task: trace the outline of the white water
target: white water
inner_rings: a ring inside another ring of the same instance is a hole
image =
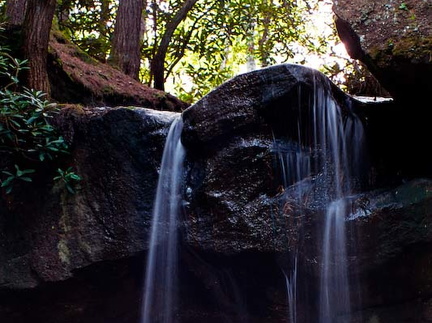
[[[141,323],[170,323],[177,322],[175,317],[177,304],[176,296],[178,264],[178,228],[179,206],[182,199],[181,188],[185,151],[180,140],[183,123],[180,115],[171,125],[165,144],[154,205],[151,230],[144,289]]]
[[[334,317],[339,313],[344,314],[347,319],[350,309],[350,286],[348,278],[347,263],[346,237],[345,218],[347,214],[345,199],[340,199],[331,203],[327,209],[325,222],[323,243],[321,279],[320,286],[320,323],[334,323]]]
[[[318,91],[315,103],[317,143],[321,150],[322,171],[327,184],[326,209],[323,230],[319,303],[320,323],[333,323],[338,315],[343,314],[348,322],[351,309],[347,251],[346,220],[348,215],[347,208],[347,202],[344,198],[350,195],[352,191],[353,175],[358,173],[358,164],[360,160],[363,135],[363,128],[358,118],[351,116],[344,119],[340,109],[334,100],[326,96],[322,91]]]
[[[352,115],[343,118],[341,109],[333,99],[327,96],[322,88],[316,87],[308,120],[297,120],[298,142],[292,141],[281,143],[275,141],[275,145],[280,145],[277,149],[284,189],[309,177],[320,176],[320,182],[323,186],[322,193],[318,193],[326,209],[324,221],[319,233],[323,238],[320,244],[322,252],[318,257],[321,261],[317,314],[320,323],[333,323],[339,314],[349,318],[351,304],[349,299],[350,291],[347,261],[347,249],[346,222],[348,204],[344,198],[351,195],[351,177],[356,173],[357,161],[362,161],[360,148],[363,135],[361,122]],[[179,118],[173,122],[168,135],[164,151],[154,208],[145,281],[142,317],[141,323],[174,323],[178,321],[176,317],[177,305],[177,256],[179,206],[182,198],[181,192],[184,152],[180,139],[183,121]],[[297,317],[299,303],[298,299],[303,283],[298,281],[302,275],[301,247],[297,246],[290,256],[291,268],[284,271],[287,293],[289,322],[294,323],[301,320]],[[298,185],[294,194],[297,204],[306,203],[303,198],[310,186]],[[313,129],[303,139],[300,130],[306,128]]]
[[[348,277],[347,242],[346,230],[347,204],[344,198],[351,195],[353,176],[358,174],[359,163],[362,154],[363,128],[359,119],[352,114],[342,117],[342,110],[333,98],[328,96],[322,87],[317,86],[314,90],[313,101],[308,120],[299,118],[296,131],[299,143],[295,146],[292,142],[284,143],[290,147],[298,147],[294,149],[283,149],[284,145],[275,141],[276,150],[283,179],[284,189],[293,184],[299,183],[296,187],[295,192],[290,195],[300,205],[306,203],[304,198],[308,193],[303,190],[306,185],[301,185],[300,181],[308,177],[319,176],[316,180],[316,187],[320,192],[314,194],[317,204],[324,205],[326,210],[323,225],[317,235],[323,237],[318,249],[322,249],[317,259],[321,259],[321,266],[319,282],[318,313],[319,323],[333,323],[337,315],[342,314],[349,318],[350,308],[350,286]],[[292,265],[288,273],[284,272],[286,282],[289,313],[290,323],[297,323],[298,289],[306,285],[297,281],[298,277],[298,256],[302,246],[296,246],[290,255]],[[300,137],[300,129],[312,129],[309,133],[310,139]],[[300,235],[296,241],[302,241]]]
[[[297,254],[294,258],[294,267],[290,272],[290,274],[287,274],[283,271],[285,278],[287,292],[288,304],[288,316],[290,320],[288,321],[291,323],[296,323],[297,321]]]

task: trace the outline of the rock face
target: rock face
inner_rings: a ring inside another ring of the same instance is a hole
[[[400,111],[395,102],[363,103],[345,95],[317,71],[294,65],[280,65],[236,77],[218,88],[183,113],[184,124],[183,141],[187,151],[180,260],[180,299],[179,322],[290,322],[287,298],[287,276],[298,263],[297,323],[315,322],[318,306],[316,298],[321,261],[317,256],[323,240],[316,234],[323,225],[323,205],[318,198],[327,190],[317,173],[287,188],[281,179],[281,169],[278,165],[276,138],[306,147],[313,127],[297,128],[297,120],[311,118],[316,95],[329,99],[348,125],[358,116],[365,127],[366,144],[371,160],[362,160],[364,168],[356,191],[347,198],[350,207],[348,248],[353,307],[352,322],[429,322],[431,318],[432,278],[430,274],[432,233],[431,174],[416,166],[420,158],[399,160],[398,123],[383,129],[382,122],[394,120],[393,111]],[[141,297],[150,218],[162,152],[169,125],[178,114],[137,108],[105,108],[86,110],[70,107],[62,112],[58,124],[73,147],[73,154],[63,162],[72,164],[83,178],[82,187],[75,195],[69,195],[64,187],[45,182],[45,175],[33,184],[38,189],[17,191],[15,196],[0,198],[0,319],[2,323],[46,322],[51,323],[139,323]],[[299,185],[304,185],[311,198],[301,205],[293,198]],[[290,251],[299,247],[299,255],[294,262]],[[336,319],[345,323],[351,320],[342,314]]]
[[[376,1],[360,0],[353,1],[347,0],[338,0],[334,2],[333,10],[336,15],[336,25],[340,38],[344,42],[348,52],[352,58],[361,60],[396,100],[411,101],[415,98],[423,97],[424,93],[430,93],[432,86],[430,80],[432,69],[431,53],[432,43],[432,27],[431,23],[432,5],[430,1],[426,0],[389,1],[383,0]]]
[[[88,111],[72,108],[63,111],[59,121],[73,147],[73,153],[69,161],[82,178],[82,188],[74,195],[68,193],[64,187],[51,185],[43,182],[34,183],[40,187],[33,191],[28,188],[20,195],[13,197],[21,203],[13,203],[13,207],[1,203],[0,233],[0,299],[4,295],[0,312],[1,322],[28,322],[30,317],[38,317],[37,322],[79,322],[79,312],[86,313],[88,322],[124,322],[136,320],[139,309],[139,288],[142,271],[142,257],[147,244],[149,225],[154,195],[165,138],[170,124],[177,113],[157,111],[139,108],[93,109]],[[132,300],[127,296],[123,300],[113,294],[109,288],[103,293],[104,285],[111,281],[119,290],[134,296]],[[120,306],[113,311],[98,313],[97,317],[91,313],[101,306],[106,306],[116,299]],[[134,310],[122,308],[121,304],[129,306],[132,302],[136,305]],[[29,304],[23,305],[20,296],[30,298]],[[69,279],[73,276],[78,276],[72,282],[58,283]],[[116,312],[124,311],[124,318],[118,318]],[[86,285],[91,276],[96,284]],[[126,275],[125,280],[120,280],[116,275]],[[93,269],[83,269],[93,264]],[[133,281],[132,288],[127,284]],[[49,284],[57,281],[57,285]],[[74,301],[78,297],[83,300]]]
[[[193,220],[186,226],[191,232],[191,243],[196,243],[201,247],[229,253],[245,250],[276,251],[287,250],[287,232],[284,223],[290,219],[276,217],[280,207],[282,180],[277,169],[278,160],[275,151],[275,138],[284,138],[298,141],[297,122],[301,119],[313,118],[311,110],[314,103],[315,87],[325,91],[321,94],[341,103],[339,109],[349,117],[360,103],[342,94],[320,72],[300,66],[287,64],[277,66],[238,76],[210,93],[183,114],[184,121],[183,140],[191,160],[190,180],[188,190],[193,192],[188,201],[191,205],[189,217]],[[311,129],[302,129],[305,137],[312,136]],[[216,220],[218,225],[214,226]]]
[[[289,322],[283,271],[294,267],[289,255],[297,246],[301,246],[298,262],[299,294],[297,301],[298,322],[312,322],[318,319],[313,313],[319,313],[317,299],[306,294],[318,295],[320,264],[320,227],[324,226],[324,210],[316,204],[324,189],[318,179],[303,183],[312,194],[308,203],[302,206],[288,196],[296,192],[295,185],[282,193],[275,148],[275,137],[296,138],[295,130],[296,110],[306,112],[313,103],[314,88],[323,87],[328,95],[334,98],[347,118],[355,112],[362,116],[366,130],[368,150],[371,154],[362,190],[367,192],[349,197],[351,215],[348,223],[349,249],[349,268],[354,291],[351,296],[355,313],[350,319],[342,315],[337,321],[371,322],[400,322],[404,320],[424,322],[430,307],[426,300],[432,296],[432,292],[423,286],[430,285],[430,277],[425,272],[431,256],[418,246],[430,243],[430,180],[415,180],[401,186],[402,174],[407,177],[407,170],[416,167],[416,163],[403,158],[395,161],[391,152],[396,131],[389,127],[384,134],[380,121],[400,109],[392,102],[366,104],[341,95],[318,73],[298,66],[282,65],[239,76],[221,86],[183,113],[185,124],[183,141],[187,149],[189,173],[186,184],[187,200],[185,232],[188,248],[208,261],[204,271],[199,261],[189,259],[188,266],[196,276],[216,290],[222,279],[215,273],[232,270],[236,262],[235,272],[243,275],[230,277],[240,286],[228,285],[232,293],[239,287],[244,298],[231,300],[231,307],[220,305],[233,315],[235,321],[239,321],[242,312],[249,321]],[[412,270],[421,272],[410,279],[402,264],[405,259],[417,259]],[[255,281],[258,274],[263,284],[252,284],[256,290],[245,296],[245,280]],[[407,310],[393,313],[395,303],[406,303]],[[267,258],[265,268],[251,262],[259,257]],[[218,255],[219,261],[209,258],[208,254]],[[396,288],[394,281],[405,281]],[[273,281],[267,279],[270,274],[276,277]],[[219,297],[230,298],[221,291]],[[390,190],[387,185],[400,185]],[[241,122],[231,123],[237,117]]]
[[[128,76],[118,70],[91,57],[69,41],[58,31],[54,31],[51,36],[49,44],[50,52],[47,60],[51,87],[51,97],[58,102],[65,103],[78,103],[88,106],[138,106],[151,109],[169,111],[182,111],[190,105],[168,93],[151,88]]]

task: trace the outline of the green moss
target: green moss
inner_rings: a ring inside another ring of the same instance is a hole
[[[111,95],[115,93],[115,89],[108,85],[105,85],[102,89],[102,94],[105,95]]]
[[[409,37],[405,37],[397,40],[389,39],[384,48],[380,47],[377,47],[370,50],[370,56],[379,66],[387,66],[395,57],[402,58],[409,60],[414,60],[423,61],[426,63],[432,62],[432,37],[420,37],[417,35]]]
[[[166,92],[158,91],[153,93],[154,98],[158,100],[163,100],[167,99],[167,94]]]
[[[63,110],[64,109],[68,109],[68,111],[72,114],[77,115],[81,115],[85,114],[84,107],[80,104],[58,104],[58,107]]]
[[[73,55],[79,58],[86,63],[93,65],[98,65],[99,63],[98,61],[89,55],[85,52],[75,47],[76,51],[72,54],[75,54]]]

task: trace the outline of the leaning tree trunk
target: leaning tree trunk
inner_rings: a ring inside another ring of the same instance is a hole
[[[165,76],[165,61],[168,48],[175,30],[178,26],[186,17],[188,13],[193,7],[198,0],[185,0],[182,6],[172,19],[172,20],[167,23],[165,32],[162,38],[157,51],[152,61],[151,68],[151,73],[154,79],[154,88],[164,90]]]
[[[50,87],[47,70],[47,60],[49,37],[56,6],[56,0],[28,0],[28,6],[23,26],[24,40],[24,53],[29,62],[29,70],[27,82],[27,87],[45,92],[49,95],[50,93]]]
[[[19,26],[23,24],[25,17],[26,9],[28,0],[7,0],[6,5],[6,12],[7,22],[12,25]]]
[[[137,80],[139,79],[139,72],[141,59],[140,50],[142,14],[143,14],[143,0],[120,0],[119,5],[114,32],[112,47],[112,54],[110,60],[111,64],[120,68],[125,74],[130,76]]]

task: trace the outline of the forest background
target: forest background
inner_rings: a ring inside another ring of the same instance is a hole
[[[286,62],[310,66],[321,71],[342,88],[351,94],[373,95],[364,81],[371,78],[359,63],[349,58],[338,38],[332,17],[330,0],[188,0],[184,1],[170,0],[4,0],[0,2],[2,25],[17,26],[21,31],[21,39],[16,39],[29,66],[25,81],[27,87],[50,93],[50,86],[47,80],[46,58],[51,30],[60,31],[66,38],[91,57],[115,67],[127,75],[151,87],[169,92],[186,102],[193,103],[217,86],[237,74],[278,63]]]

